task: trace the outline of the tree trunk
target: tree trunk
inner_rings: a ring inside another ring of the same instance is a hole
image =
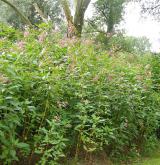
[[[30,26],[32,26],[32,24],[28,18],[24,16],[22,12],[13,4],[7,0],[0,0],[10,6],[17,14],[18,15],[19,15],[23,22]]]
[[[77,0],[76,3],[76,9],[75,13],[74,20],[73,19],[69,5],[68,0],[61,0],[61,2],[65,15],[66,18],[68,23],[68,29],[67,36],[70,38],[74,37],[72,36],[81,37],[82,30],[84,21],[84,15],[86,10],[88,6],[91,1],[92,0]]]
[[[92,0],[78,0],[77,2],[75,15],[74,18],[74,24],[77,31],[77,36],[80,37],[81,37],[82,30],[84,22],[84,17],[86,9],[87,11],[88,6],[91,1]]]
[[[75,36],[76,32],[76,29],[73,23],[73,18],[71,14],[70,7],[69,9],[69,4],[67,0],[61,0],[61,2],[65,15],[68,25],[67,30],[67,37],[69,38],[73,38],[71,37]]]
[[[111,7],[109,14],[108,25],[107,29],[107,33],[110,33],[108,34],[113,33],[114,29],[114,25],[113,16],[113,11],[112,13],[113,9]]]
[[[42,11],[39,7],[37,3],[34,3],[33,5],[35,9],[44,22],[47,23],[48,21],[48,20]]]

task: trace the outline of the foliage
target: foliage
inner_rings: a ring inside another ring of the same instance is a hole
[[[138,38],[130,36],[125,36],[124,34],[118,33],[114,35],[109,38],[105,35],[105,34],[101,33],[96,37],[96,41],[101,43],[102,46],[103,44],[103,48],[108,49],[112,51],[118,52],[119,51],[124,51],[129,53],[142,54],[149,52],[150,52],[151,45],[149,41],[146,37],[140,37]]]
[[[66,39],[61,39],[60,35],[56,32],[49,29],[43,25],[41,29],[28,29],[24,33],[24,37],[16,41],[6,49],[6,47],[2,47],[1,51],[4,52],[0,56],[0,143],[1,161],[5,164],[18,163],[22,164],[26,163],[53,164],[63,164],[63,156],[79,158],[82,154],[85,158],[90,154],[95,154],[103,151],[111,157],[122,159],[128,156],[132,157],[141,153],[145,150],[144,146],[150,146],[156,143],[155,131],[159,124],[159,118],[160,96],[158,92],[153,89],[154,83],[152,74],[152,67],[156,63],[152,63],[152,56],[148,55],[140,56],[126,53],[122,53],[117,57],[109,57],[108,52],[104,51],[100,52],[96,51],[97,47],[93,43],[88,45],[86,40],[81,44],[73,39],[67,46],[61,43]]]
[[[38,24],[42,22],[43,21],[40,14],[36,11],[34,4],[36,3],[38,5],[39,9],[48,20],[48,16],[54,24],[58,26],[61,24],[61,18],[62,16],[60,6],[60,2],[56,0],[52,1],[50,0],[46,2],[45,0],[26,0],[28,1],[22,0],[13,0],[15,1],[10,0],[11,3],[15,6],[23,13],[27,16],[32,23],[33,24]],[[2,12],[0,18],[4,23],[4,21],[15,26],[16,27],[21,27],[21,29],[24,25],[24,24],[13,10],[10,9],[7,5],[2,2],[0,2],[0,9]]]
[[[160,65],[160,58],[159,54],[157,55],[155,55],[152,61],[152,67],[153,65],[152,70],[153,74],[152,76],[153,82],[153,86],[154,84],[153,88],[158,92],[160,91],[160,69],[159,71]]]
[[[90,21],[91,26],[92,26],[97,29],[101,29],[101,30],[106,31],[106,30],[102,30],[107,28],[107,34],[108,33],[113,33],[115,30],[115,26],[121,21],[123,16],[123,12],[125,5],[126,0],[97,0],[94,5],[96,9],[95,15],[94,16]]]
[[[6,25],[1,23],[0,26],[0,39],[5,38],[6,38],[11,41],[15,41],[19,36],[20,38],[20,32],[19,34],[18,30],[14,29],[13,27],[9,26]]]

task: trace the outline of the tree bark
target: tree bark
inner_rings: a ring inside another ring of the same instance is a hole
[[[74,17],[74,21],[73,19],[69,5],[68,0],[61,0],[61,2],[65,15],[66,18],[68,23],[68,35],[66,35],[70,38],[74,37],[72,36],[81,37],[82,30],[84,22],[84,15],[86,10],[88,6],[91,1],[92,0],[77,0],[76,3],[76,9]]]
[[[77,36],[80,37],[81,37],[82,30],[84,22],[84,17],[86,9],[87,11],[88,6],[91,1],[92,0],[78,0],[77,2],[75,15],[74,18],[74,24],[76,28],[77,32]]]
[[[39,7],[37,3],[34,3],[33,5],[35,9],[45,23],[49,22],[48,21],[48,20],[42,11]]]
[[[16,6],[7,0],[0,0],[10,6],[17,14],[18,15],[19,15],[23,22],[30,26],[32,26],[32,24],[29,19],[25,16],[23,14]]]
[[[76,29],[73,22],[73,18],[71,14],[71,12],[68,1],[66,0],[61,0],[61,2],[65,15],[68,25],[67,30],[67,37],[70,38],[71,38],[76,35]]]
[[[113,15],[113,9],[111,7],[109,14],[108,22],[107,33],[110,33],[108,34],[113,33],[114,29],[114,24],[113,17],[114,13]]]

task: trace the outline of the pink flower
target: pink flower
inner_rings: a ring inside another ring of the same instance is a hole
[[[23,41],[19,41],[18,43],[17,41],[17,46],[21,49],[23,49],[25,45],[25,42]]]
[[[81,42],[85,45],[89,45],[88,46],[93,44],[93,40],[84,40]]]
[[[41,43],[43,43],[47,35],[47,33],[43,33],[38,36],[38,41]]]
[[[25,31],[24,33],[24,37],[30,36],[29,35],[29,31]]]
[[[59,43],[61,47],[62,46],[63,47],[70,46],[74,45],[79,42],[79,41],[80,40],[75,37],[71,38],[65,38],[61,39]]]

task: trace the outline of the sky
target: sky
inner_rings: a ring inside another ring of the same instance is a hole
[[[150,42],[152,45],[152,51],[156,52],[160,52],[160,22],[156,21],[153,17],[149,16],[147,16],[147,18],[142,17],[141,13],[141,9],[139,4],[134,2],[132,2],[127,5],[124,16],[124,20],[120,23],[120,29],[125,29],[127,35],[130,36],[140,37],[145,36],[148,38],[149,38]],[[91,17],[94,11],[93,4],[91,4],[97,0],[92,0],[92,2],[88,8],[88,9],[86,12],[86,17]]]

